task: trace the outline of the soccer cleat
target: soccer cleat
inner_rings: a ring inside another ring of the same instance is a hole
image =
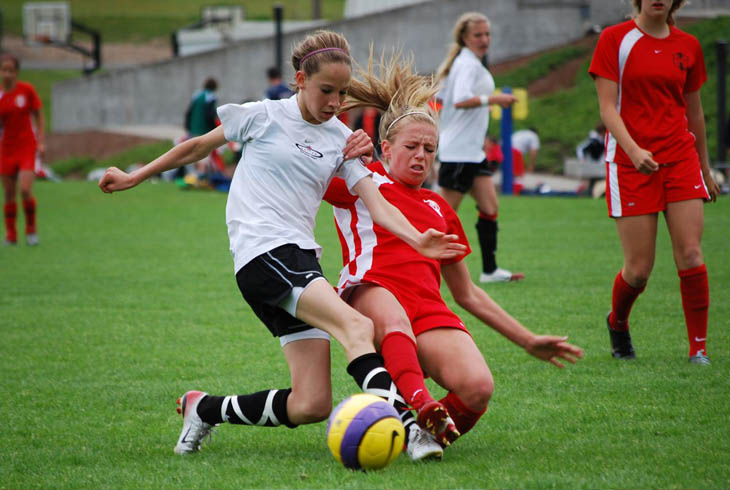
[[[613,358],[629,360],[635,358],[635,352],[631,341],[631,337],[629,331],[617,331],[611,328],[609,320],[610,316],[610,311],[606,318],[606,322],[610,337]]]
[[[525,275],[522,273],[513,273],[505,269],[497,268],[491,273],[482,272],[479,279],[480,283],[506,282],[513,281],[518,281],[524,279]]]
[[[704,349],[700,349],[695,355],[689,357],[689,362],[693,364],[702,365],[710,365],[711,363],[710,358],[704,353]]]
[[[27,234],[26,237],[26,244],[29,246],[35,246],[39,245],[39,238],[37,234],[35,233],[31,233],[33,234]]]
[[[409,457],[412,461],[429,460],[441,460],[443,455],[443,448],[436,440],[434,436],[414,424],[409,430],[408,439],[406,446],[406,451]]]
[[[418,411],[417,422],[420,427],[435,437],[438,443],[444,447],[448,446],[460,436],[459,432],[445,407],[439,401],[430,401],[421,407]]]
[[[6,239],[2,241],[2,246],[8,247],[17,245],[17,241],[11,241],[7,239]]]
[[[207,393],[198,391],[189,391],[177,400],[178,407],[176,411],[183,416],[183,427],[174,452],[178,454],[183,454],[197,452],[200,448],[202,440],[209,435],[213,426],[204,422],[197,413],[197,408],[200,400],[207,396]]]

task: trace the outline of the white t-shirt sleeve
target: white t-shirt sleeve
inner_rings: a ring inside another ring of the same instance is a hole
[[[457,68],[457,73],[454,73],[453,81],[454,85],[453,98],[454,103],[462,102],[475,96],[480,94],[476,94],[474,90],[474,81],[477,80],[476,67],[470,66],[462,66]]]
[[[250,102],[241,105],[235,104],[226,104],[218,107],[217,112],[223,126],[226,140],[244,143],[260,136],[264,131],[268,122],[268,114],[264,102]]]
[[[362,179],[371,175],[371,171],[363,165],[359,158],[347,160],[340,164],[335,175],[344,179],[348,189],[352,194],[352,188]]]

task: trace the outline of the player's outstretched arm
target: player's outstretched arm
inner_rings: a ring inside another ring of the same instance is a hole
[[[141,168],[128,174],[115,167],[109,168],[99,181],[99,187],[103,192],[108,193],[125,190],[135,186],[149,177],[174,168],[203,159],[214,149],[226,143],[223,131],[223,127],[219,126],[208,133],[185,141],[174,147],[164,154]]]
[[[384,198],[370,176],[362,179],[353,187],[353,191],[360,197],[368,209],[375,223],[383,227],[410,245],[424,256],[435,259],[448,259],[464,254],[466,246],[455,241],[459,239],[457,235],[448,235],[433,229],[429,229],[422,233],[417,230],[398,209]]]
[[[457,303],[486,324],[516,344],[522,347],[530,354],[542,360],[549,362],[559,368],[563,367],[562,360],[573,363],[582,356],[582,349],[566,342],[567,337],[536,335],[522,325],[501,307],[483,290],[473,283],[466,265],[462,260],[452,264],[442,265],[441,270],[445,281]]]

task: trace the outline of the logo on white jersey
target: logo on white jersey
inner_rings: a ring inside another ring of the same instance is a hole
[[[20,94],[22,95],[18,95],[15,100],[15,103],[18,108],[20,108],[24,107],[26,103],[26,99],[24,95]]]
[[[298,143],[295,143],[296,147],[304,154],[311,158],[318,159],[323,157],[322,153],[312,148],[311,145],[306,145]]]
[[[442,214],[439,206],[435,201],[427,199],[424,200],[425,204],[426,203],[443,218],[443,214]]]

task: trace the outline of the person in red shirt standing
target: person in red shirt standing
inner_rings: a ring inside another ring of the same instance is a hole
[[[707,79],[703,55],[698,39],[674,27],[672,14],[684,4],[683,0],[634,0],[637,15],[632,19],[604,30],[597,44],[589,70],[595,81],[602,122],[606,125],[607,199],[609,216],[615,219],[624,257],[623,266],[615,278],[612,296],[612,308],[607,317],[613,356],[618,359],[632,359],[636,357],[629,332],[629,315],[633,304],[646,285],[654,263],[658,213],[663,212],[671,238],[689,341],[689,361],[698,364],[711,364],[706,350],[709,286],[701,246],[703,223],[703,201],[715,200],[719,190],[710,173],[703,112],[699,89]]]
[[[39,243],[36,227],[36,201],[32,194],[32,186],[35,174],[36,154],[44,152],[44,124],[39,97],[31,84],[17,80],[20,64],[16,57],[7,54],[0,56],[0,76],[2,83],[0,94],[0,123],[2,127],[2,135],[0,139],[0,173],[4,194],[4,217],[6,233],[3,245],[17,245],[17,231],[16,227],[17,207],[16,195],[19,181],[23,208],[26,219],[26,244],[33,246]],[[33,118],[35,125],[35,132],[32,122]]]

